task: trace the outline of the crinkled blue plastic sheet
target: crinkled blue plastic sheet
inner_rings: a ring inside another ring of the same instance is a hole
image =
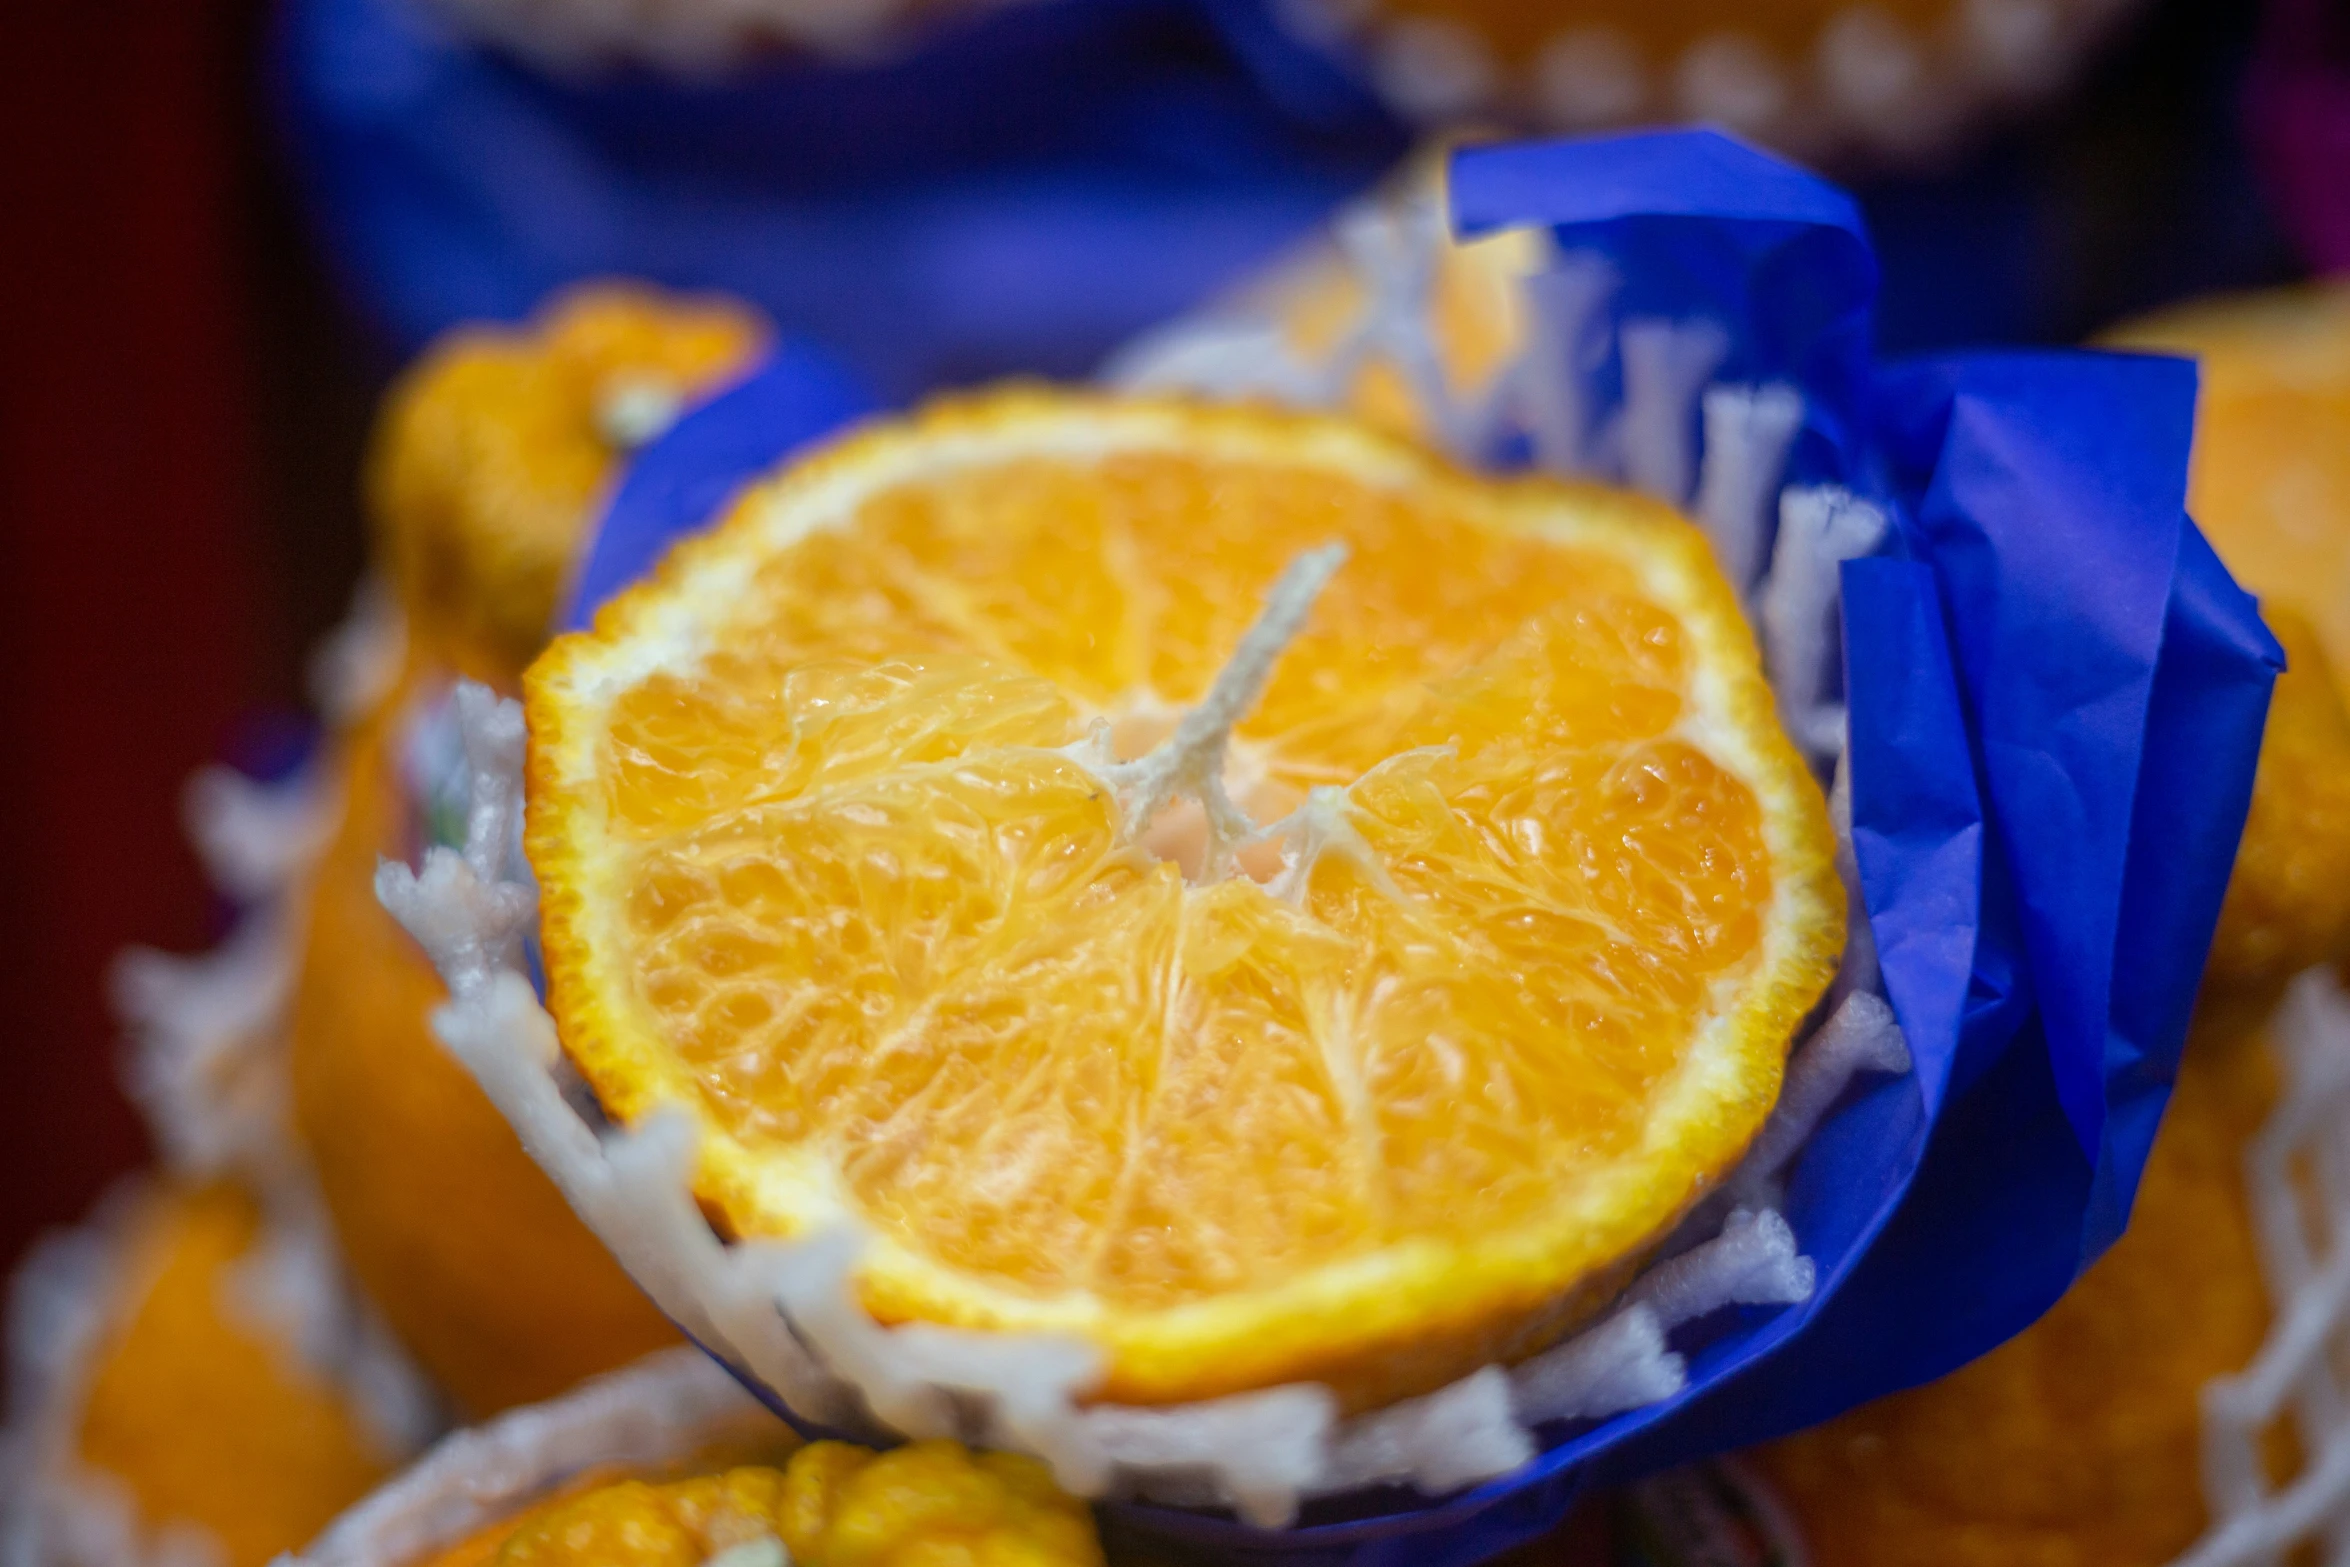
[[[2172,1077],[2243,820],[2279,649],[2182,509],[2195,373],[2180,360],[2085,353],[1993,353],[1875,366],[1866,355],[1875,263],[1851,204],[1830,186],[1714,134],[1673,134],[1476,149],[1456,156],[1451,191],[1462,230],[1547,225],[1562,252],[1605,256],[1624,278],[1616,318],[1710,319],[1731,334],[1728,378],[1794,382],[1808,400],[1801,477],[1844,483],[1888,508],[1897,524],[1880,555],[1843,566],[1843,627],[1856,862],[1887,990],[1915,1058],[1911,1074],[1860,1082],[1816,1131],[1792,1169],[1784,1212],[1819,1275],[1809,1303],[1726,1313],[1690,1351],[1687,1389],[1668,1401],[1601,1421],[1548,1430],[1543,1454],[1525,1470],[1433,1503],[1397,1492],[1310,1508],[1301,1527],[1277,1533],[1167,1508],[1114,1507],[1117,1522],[1210,1547],[1228,1560],[1279,1559],[1296,1567],[1461,1567],[1552,1527],[1582,1489],[1782,1433],[1959,1366],[2027,1326],[2119,1235]],[[586,575],[600,592],[704,507],[674,505],[679,462],[715,498],[814,432],[770,422],[757,380],[681,423],[620,492]]]
[[[752,373],[687,414],[659,440],[637,454],[621,478],[574,586],[566,625],[581,627],[591,609],[651,570],[673,540],[711,520],[746,481],[771,469],[798,447],[880,407],[870,390],[834,359],[811,345],[786,339]]]

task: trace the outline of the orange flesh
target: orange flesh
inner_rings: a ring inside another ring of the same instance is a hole
[[[1146,452],[1079,462],[1028,456],[882,490],[841,528],[804,537],[767,562],[694,675],[657,674],[616,699],[603,755],[635,992],[718,1124],[754,1151],[821,1143],[863,1216],[923,1255],[1020,1292],[1083,1291],[1124,1308],[1166,1307],[1263,1284],[1404,1240],[1507,1228],[1638,1144],[1655,1089],[1756,970],[1772,872],[1754,792],[1681,732],[1694,652],[1621,559],[1450,516],[1430,500],[1310,470]],[[1115,799],[1059,748],[1103,715],[1148,735],[1153,714],[1200,698],[1290,558],[1336,538],[1353,551],[1241,729],[1227,783],[1270,812],[1319,784],[1349,786],[1353,820],[1403,900],[1344,859],[1323,859],[1298,906],[1245,879],[1189,887],[1175,865],[1120,847]]]

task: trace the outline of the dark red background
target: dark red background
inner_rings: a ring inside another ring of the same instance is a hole
[[[360,355],[341,343],[275,177],[252,75],[260,8],[243,0],[80,0],[77,4],[11,7],[0,34],[0,203],[10,220],[0,260],[0,792],[0,1267],[42,1226],[74,1218],[144,1151],[140,1124],[113,1085],[115,1037],[103,990],[110,957],[129,940],[192,951],[216,938],[222,918],[187,847],[177,811],[182,780],[199,762],[250,741],[255,713],[299,704],[301,650],[332,613],[356,567],[357,530],[348,498],[354,433],[369,395]]]

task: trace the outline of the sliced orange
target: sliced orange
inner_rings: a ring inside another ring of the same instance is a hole
[[[1081,1334],[1104,1352],[1104,1398],[1164,1403],[1313,1378],[1358,1408],[1431,1387],[1562,1333],[1739,1157],[1774,1100],[1789,1039],[1836,967],[1844,919],[1823,798],[1777,726],[1751,636],[1699,533],[1656,503],[1594,486],[1476,480],[1368,428],[1324,418],[1014,389],[872,429],[767,484],[531,669],[528,849],[542,884],[549,995],[567,1048],[615,1116],[687,1105],[706,1130],[696,1189],[735,1234],[790,1235],[845,1218],[871,1232],[857,1285],[878,1318]],[[1271,587],[1349,550],[1232,735],[1219,789],[1280,835],[1237,846],[1129,775],[1192,743],[1272,643],[1249,629]]]

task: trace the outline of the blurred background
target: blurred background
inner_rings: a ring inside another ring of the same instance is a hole
[[[1508,7],[1465,5],[1441,28],[1412,6],[1390,34],[1335,33],[1305,7],[1238,0],[1058,0],[903,8],[884,29],[840,5],[834,33],[771,40],[583,32],[509,0],[413,8],[396,0],[99,0],[13,10],[0,27],[0,109],[8,133],[5,343],[0,362],[0,734],[8,1092],[0,1096],[0,1245],[11,1265],[38,1229],[79,1216],[111,1178],[145,1158],[139,1121],[117,1089],[107,966],[126,943],[195,951],[228,922],[187,848],[178,803],[189,771],[218,756],[267,773],[304,746],[306,652],[349,606],[366,552],[357,476],[368,420],[390,374],[435,330],[469,316],[517,317],[559,282],[618,270],[743,292],[890,401],[1019,369],[1080,375],[1129,335],[1235,283],[1391,167],[1430,122],[1559,128],[1703,113],[1823,165],[1859,191],[1886,264],[1881,346],[1896,353],[1992,342],[2070,343],[2172,299],[2303,276],[2341,255],[2345,147],[2304,132],[2305,81],[2350,73],[2350,7],[2319,0],[1970,4],[1970,17],[2017,17],[2028,84],[1989,106],[1927,103],[1860,33],[1843,87],[1761,78],[1726,56],[1640,86],[1602,46],[1547,50],[1512,88]],[[2076,37],[2029,34],[2032,16],[2096,11]],[[1495,57],[1461,58],[1461,29],[1491,26]]]

